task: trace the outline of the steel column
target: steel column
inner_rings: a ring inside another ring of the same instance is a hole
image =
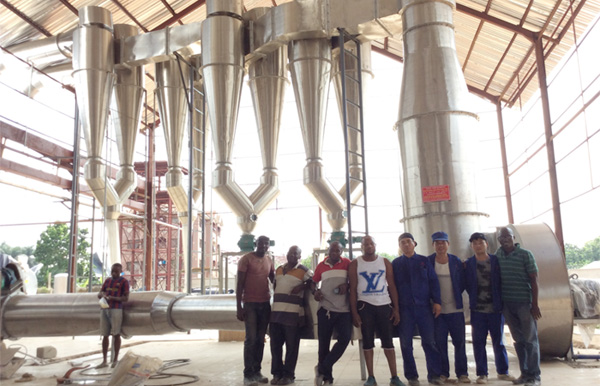
[[[552,202],[552,206],[554,221],[554,231],[560,246],[564,250],[564,244],[558,184],[555,155],[552,134],[552,124],[550,112],[547,82],[543,44],[543,38],[538,34],[535,39],[535,48],[538,77],[538,81],[540,86],[540,91],[544,125],[548,164],[548,170],[550,181],[550,187]]]
[[[510,177],[508,169],[508,165],[506,149],[505,133],[504,129],[502,113],[501,100],[499,97],[496,102],[496,107],[499,136],[500,146],[502,163],[505,192],[507,207],[508,217],[508,221],[510,224],[514,224],[514,215],[512,201],[512,196],[510,184]]]

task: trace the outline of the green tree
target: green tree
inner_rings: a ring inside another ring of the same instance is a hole
[[[9,246],[6,242],[2,242],[0,245],[0,253],[8,254],[9,255],[15,258],[20,255],[23,254],[29,256],[33,255],[34,248],[33,246],[21,247],[13,247]]]
[[[377,252],[378,255],[387,259],[390,261],[392,261],[397,257],[396,255],[392,255],[384,252]]]
[[[600,237],[599,237],[586,243],[583,248],[580,248],[575,245],[569,244],[565,244],[565,255],[567,267],[569,269],[574,269],[579,268],[592,262],[600,260]]]
[[[65,224],[54,224],[48,226],[45,231],[41,234],[34,251],[35,259],[35,263],[42,263],[44,264],[38,275],[38,285],[45,286],[49,272],[53,278],[55,274],[68,272],[69,240],[69,227]],[[87,229],[79,229],[78,236],[77,259],[77,276],[81,277],[85,280],[89,271],[89,257],[88,250],[90,245],[86,238],[88,232]]]

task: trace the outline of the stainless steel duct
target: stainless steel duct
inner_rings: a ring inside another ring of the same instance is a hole
[[[240,0],[218,1],[207,1],[207,18],[202,25],[203,46],[202,66],[209,116],[213,133],[212,137],[215,151],[216,167],[213,173],[213,187],[237,216],[239,226],[244,234],[251,234],[256,225],[257,218],[279,194],[276,164],[280,120],[285,82],[285,53],[283,49],[278,49],[249,65],[250,83],[256,113],[263,160],[263,174],[259,187],[248,197],[235,181],[231,161],[244,71],[243,40],[242,2]]]
[[[167,190],[177,209],[181,221],[188,223],[183,219],[188,217],[188,196],[183,184],[183,174],[181,162],[181,155],[184,141],[183,140],[189,117],[186,96],[186,87],[189,83],[189,72],[186,65],[182,64],[181,72],[177,60],[165,61],[155,64],[156,80],[156,93],[166,145],[168,170],[166,174],[166,180]]]
[[[463,259],[471,255],[468,240],[470,233],[481,229],[481,220],[486,214],[479,212],[475,187],[473,151],[476,135],[477,116],[470,111],[467,88],[456,53],[453,23],[453,2],[405,0],[403,4],[404,52],[404,68],[399,117],[397,124],[403,172],[403,194],[404,226],[420,244],[431,244],[430,234],[441,229],[450,235],[451,251]]]
[[[363,184],[358,181],[363,179],[362,161],[358,155],[362,153],[362,146],[360,134],[357,130],[348,128],[342,128],[347,131],[348,143],[348,153],[349,173],[352,178],[350,182],[351,203],[357,203],[362,196],[363,192]],[[346,80],[346,96],[347,100],[353,102],[347,104],[347,120],[349,127],[357,128],[361,127],[359,103],[359,87],[357,82],[350,80]],[[340,115],[340,121],[343,125],[344,120],[343,113],[342,87],[342,82],[343,74],[341,74],[339,62],[341,50],[338,46],[332,51],[333,65],[333,75],[334,87]],[[371,42],[365,42],[360,44],[361,60],[361,79],[363,96],[369,80],[373,78],[371,63]],[[356,63],[356,59],[352,56],[357,54],[356,46],[354,42],[350,42],[346,44],[345,49],[350,51],[352,55],[345,55],[345,67],[347,75],[355,79],[359,78],[358,69]],[[346,183],[338,191],[341,197],[346,197]]]
[[[252,62],[249,66],[249,82],[256,118],[263,165],[263,173],[259,187],[250,195],[250,200],[254,206],[254,210],[257,215],[262,214],[279,194],[277,167],[277,154],[279,143],[279,136],[281,117],[283,106],[285,89],[287,82],[287,47],[282,46],[258,60]]]
[[[50,81],[49,76],[57,81],[66,85],[72,86],[73,84],[72,71],[73,73],[72,63],[70,62],[63,63],[42,69],[41,72],[31,68],[31,74],[29,83],[21,88],[20,91],[31,98],[34,98],[41,88],[45,86]]]
[[[186,122],[190,119],[186,96],[186,88],[190,80],[190,74],[186,65],[182,63],[181,68],[175,59],[155,64],[156,82],[156,96],[160,111],[161,123],[164,133],[166,145],[168,170],[165,176],[168,194],[175,205],[182,228],[182,239],[184,255],[184,272],[189,272],[189,258],[191,251],[187,248],[189,240],[189,215],[193,220],[196,216],[196,211],[192,209],[192,213],[188,213],[188,195],[183,184],[183,174],[181,162],[181,155],[185,130],[189,127]],[[188,275],[185,275],[184,288],[188,288]]]
[[[124,306],[123,335],[157,335],[193,329],[214,329],[243,330],[244,324],[236,319],[235,295],[189,296],[180,293],[168,292],[135,292],[130,294],[129,301]],[[2,310],[2,339],[31,337],[99,335],[99,308],[97,295],[89,292],[84,294],[15,295],[7,299]]]
[[[73,51],[73,34],[74,30],[70,30],[44,39],[30,41],[14,45],[7,48],[7,50],[16,56],[40,69],[67,60],[71,59]]]
[[[317,200],[322,209],[327,213],[329,223],[334,231],[340,231],[346,222],[344,201],[325,176],[321,157],[325,114],[332,66],[331,55],[331,48],[328,39],[305,39],[293,41],[289,44],[289,65],[302,131],[307,163],[304,169],[304,184]]]
[[[116,82],[113,88],[113,93],[111,101],[111,116],[115,132],[120,164],[113,187],[117,196],[117,204],[106,206],[105,217],[105,226],[107,233],[109,256],[111,265],[121,261],[120,246],[120,238],[117,220],[121,213],[121,205],[131,194],[135,190],[137,183],[137,175],[134,169],[133,161],[136,141],[140,119],[142,102],[144,91],[144,66],[133,66],[129,67],[117,66],[115,70]],[[129,25],[119,24],[114,26],[114,37],[118,43],[127,37],[137,35],[138,31],[136,27]]]
[[[77,91],[76,95],[81,125],[84,133],[88,155],[84,168],[84,176],[89,187],[97,200],[105,206],[111,206],[119,203],[118,195],[113,187],[107,183],[106,168],[101,155],[105,134],[107,113],[114,82],[113,31],[111,14],[105,9],[98,7],[83,7],[79,13],[79,26],[74,33],[73,76]]]

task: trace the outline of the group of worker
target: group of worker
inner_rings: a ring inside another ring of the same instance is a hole
[[[426,359],[428,384],[440,385],[444,383],[471,383],[468,373],[465,343],[465,322],[462,293],[467,290],[471,317],[471,331],[476,368],[476,384],[486,384],[488,380],[486,341],[490,334],[494,353],[497,378],[518,385],[533,386],[540,385],[540,356],[536,322],[541,316],[538,304],[537,267],[533,254],[516,243],[512,229],[505,227],[498,231],[499,247],[495,255],[489,254],[486,235],[478,232],[472,234],[469,241],[474,254],[464,262],[456,256],[448,253],[450,242],[448,234],[442,231],[433,233],[432,242],[436,252],[428,257],[415,253],[416,242],[411,233],[403,233],[398,238],[401,255],[392,261],[377,255],[374,237],[367,236],[362,239],[362,255],[352,261],[342,256],[343,246],[337,241],[331,242],[326,258],[312,271],[300,263],[301,249],[292,245],[287,254],[287,262],[276,269],[267,252],[271,241],[265,236],[258,237],[255,251],[243,256],[238,263],[237,302],[237,318],[245,323],[244,362],[244,385],[256,385],[270,383],[261,371],[266,332],[269,328],[272,359],[270,385],[293,385],[302,329],[308,324],[305,312],[305,292],[309,290],[319,304],[317,313],[318,333],[318,361],[315,367],[314,386],[333,385],[333,366],[342,356],[352,338],[353,325],[361,330],[362,345],[368,376],[363,386],[377,386],[373,365],[375,336],[379,337],[390,371],[389,386],[405,385],[398,376],[393,339],[395,331],[399,336],[405,376],[410,386],[420,385],[419,376],[413,354],[413,337],[417,328]],[[508,359],[503,340],[505,322],[509,325],[520,367],[520,376],[516,379],[508,372]],[[451,379],[448,355],[448,334],[454,347],[454,368],[457,379]],[[271,306],[270,281],[275,289]],[[335,331],[336,343],[330,345]]]

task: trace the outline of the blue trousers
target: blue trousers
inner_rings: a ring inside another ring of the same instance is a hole
[[[509,327],[512,337],[515,341],[514,346],[518,358],[522,378],[541,380],[539,343],[537,329],[537,324],[531,313],[531,303],[519,303],[505,302],[503,310],[504,317]]]
[[[404,373],[407,380],[418,378],[418,374],[415,361],[413,354],[413,337],[416,325],[418,327],[421,338],[421,343],[425,354],[428,380],[441,375],[441,371],[440,354],[434,340],[434,318],[430,306],[402,306],[400,310],[401,319],[399,325],[399,332],[404,368]]]
[[[295,379],[295,368],[297,363],[300,340],[300,330],[298,326],[290,326],[279,323],[270,323],[270,343],[272,359],[271,373],[277,378],[281,378],[285,377]],[[283,360],[283,347],[284,343],[286,347],[285,362]]]
[[[269,302],[259,303],[254,303],[251,302],[242,304],[245,314],[245,331],[246,335],[244,343],[244,376],[248,378],[260,373],[264,350],[264,340],[270,316],[271,308]]]
[[[506,350],[503,339],[504,337],[504,316],[500,313],[484,313],[473,311],[471,313],[471,320],[473,348],[476,365],[476,372],[477,376],[488,375],[488,368],[486,347],[488,332],[491,336],[494,354],[496,370],[498,374],[508,374],[508,359]]]
[[[318,339],[319,343],[318,354],[318,370],[320,374],[324,375],[324,381],[333,381],[332,370],[334,364],[338,361],[345,351],[351,339],[352,333],[352,320],[350,312],[331,312],[321,307],[317,312],[318,322]],[[337,342],[330,348],[331,339],[334,331],[337,333]]]
[[[448,377],[450,376],[450,371],[448,353],[448,335],[450,335],[454,349],[454,367],[456,376],[468,375],[465,341],[465,321],[463,311],[446,314],[440,314],[434,321],[434,326],[435,342],[440,353],[441,367],[441,375]]]

